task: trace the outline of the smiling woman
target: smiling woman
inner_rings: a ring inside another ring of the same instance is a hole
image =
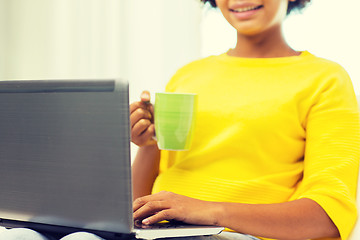
[[[293,49],[302,50],[306,49],[314,54],[340,63],[348,72],[353,82],[356,94],[360,94],[360,70],[358,66],[358,57],[360,54],[360,48],[358,44],[360,41],[360,36],[350,23],[360,22],[360,15],[356,13],[360,6],[360,2],[356,0],[346,0],[340,6],[337,0],[318,0],[310,3],[304,2],[306,8],[294,8],[292,12],[286,18],[284,22],[283,31],[287,42],[291,45]],[[235,37],[236,31],[224,19],[219,9],[210,7],[210,0],[202,11],[202,19],[203,17],[201,32],[202,41],[201,46],[201,56],[206,56],[223,53],[236,44]],[[337,17],[333,17],[335,13]]]
[[[146,97],[131,105],[132,132],[133,140],[140,148],[133,164],[134,192],[134,218],[144,224],[173,219],[198,224],[213,224],[224,226],[237,232],[273,239],[300,239],[335,238],[344,240],[348,238],[356,219],[355,189],[360,155],[359,113],[353,87],[349,76],[339,64],[316,56],[307,51],[295,49],[287,43],[283,30],[284,21],[289,14],[304,7],[310,1],[280,0],[227,0],[205,1],[219,9],[227,21],[236,31],[236,42],[234,47],[216,56],[210,56],[186,65],[179,70],[167,84],[166,92],[188,92],[197,93],[199,97],[198,116],[193,144],[189,151],[179,152],[160,150],[153,140],[154,129],[151,120],[142,116],[152,116],[151,108],[142,109],[142,101],[149,101]],[[224,39],[223,35],[217,33],[217,39]],[[205,36],[204,42],[211,40]]]
[[[297,0],[289,2],[289,5],[287,11],[288,14],[293,11],[296,10],[300,10],[304,8],[310,1],[310,0]],[[217,7],[216,0],[201,0],[202,2],[207,3],[207,2],[213,7]]]
[[[220,224],[239,232],[271,238],[302,239],[325,237],[337,237],[345,240],[350,233],[355,217],[354,193],[359,155],[359,131],[357,106],[350,80],[345,70],[336,63],[314,56],[311,52],[341,62],[353,77],[358,70],[359,38],[351,24],[359,21],[356,11],[360,8],[358,0],[344,0],[340,6],[338,0],[314,0],[305,15],[295,17],[291,14],[303,9],[310,1],[278,0],[171,0],[144,1],[140,0],[119,1],[87,0],[34,0],[30,1],[0,1],[1,8],[0,69],[1,78],[78,77],[119,76],[128,71],[132,90],[139,92],[143,89],[162,90],[168,76],[175,68],[201,56],[206,57],[180,69],[167,85],[167,91],[189,91],[199,93],[199,116],[193,148],[185,152],[159,151],[150,135],[149,146],[141,144],[133,166],[135,183],[134,196],[140,197],[135,203],[135,218],[147,224],[162,219],[177,219],[192,223]],[[212,12],[198,6],[193,3],[206,2],[216,8]],[[221,16],[220,9],[227,19],[210,19],[213,13]],[[232,22],[233,26],[220,24],[220,20]],[[231,28],[231,34],[222,33],[226,27]],[[248,24],[240,23],[244,19],[251,19]],[[247,5],[235,5],[245,1]],[[282,33],[279,23],[285,28]]]

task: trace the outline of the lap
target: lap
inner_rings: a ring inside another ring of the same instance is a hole
[[[246,235],[233,232],[222,232],[222,233],[218,235],[208,236],[197,236],[191,237],[173,238],[166,238],[166,240],[185,240],[183,239],[190,240],[261,240],[257,238],[250,235]]]
[[[45,236],[45,235],[30,229],[22,228],[16,228],[8,230],[0,227],[0,239],[13,240],[58,240],[51,236]],[[190,240],[260,240],[252,236],[229,232],[222,232],[221,234],[212,236],[203,236],[175,238],[166,238],[166,240],[185,240],[183,239]],[[84,232],[78,232],[67,235],[59,240],[106,240],[102,238],[90,233]]]
[[[1,232],[0,230],[0,239],[13,240],[53,240],[44,235],[37,232],[33,230],[25,228],[12,228],[14,229],[5,230],[3,228]]]
[[[57,240],[57,239],[51,236],[42,234],[33,230],[25,228],[15,228],[7,230],[1,229],[0,230],[0,239],[13,240]],[[67,235],[59,240],[105,240],[93,234],[85,232],[78,232]]]

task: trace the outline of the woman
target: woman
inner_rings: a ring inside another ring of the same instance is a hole
[[[189,92],[198,94],[199,101],[195,136],[191,150],[183,152],[159,151],[154,138],[153,111],[148,92],[144,92],[140,101],[131,104],[132,141],[140,147],[133,165],[134,199],[134,219],[143,224],[148,225],[164,220],[176,220],[194,224],[219,225],[236,232],[249,234],[263,238],[286,239],[348,238],[356,219],[355,195],[360,143],[358,109],[352,85],[347,73],[338,64],[314,56],[307,51],[299,52],[294,50],[286,43],[282,30],[283,19],[292,11],[303,8],[309,1],[304,0],[202,0],[220,9],[224,17],[237,31],[237,45],[224,54],[210,57],[193,62],[180,69],[165,87],[167,92]]]
[[[281,29],[285,16],[294,10],[303,8],[309,0],[202,0],[220,9],[225,18],[237,31],[237,45],[226,53],[196,61],[179,70],[166,87],[169,92],[190,92],[199,94],[198,116],[194,140],[191,150],[184,152],[159,151],[154,138],[153,111],[148,92],[144,92],[140,101],[130,105],[131,115],[132,141],[140,147],[133,165],[134,199],[134,220],[147,225],[163,220],[176,220],[196,224],[221,225],[235,232],[204,239],[231,239],[242,238],[236,232],[249,234],[265,238],[286,239],[347,238],[356,219],[355,194],[360,144],[358,110],[351,82],[347,74],[339,65],[304,52],[296,52],[285,41]],[[0,239],[17,239],[20,235],[23,239],[42,240],[49,238],[31,230],[21,229],[0,231]],[[94,235],[83,233],[76,233],[63,239],[101,239]]]

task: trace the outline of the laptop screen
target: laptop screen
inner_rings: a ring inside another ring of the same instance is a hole
[[[124,233],[130,233],[133,227],[130,164],[129,103],[128,82],[111,80],[31,80],[27,81],[0,81],[0,220],[4,223],[8,221],[25,226],[29,222]]]

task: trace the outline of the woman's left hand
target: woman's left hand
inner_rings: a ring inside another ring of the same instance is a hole
[[[209,202],[196,199],[180,195],[170,192],[163,191],[158,193],[138,198],[133,202],[133,216],[135,221],[139,221],[145,225],[150,225],[165,220],[175,220],[191,224],[210,225],[217,225],[218,221],[217,218],[220,212],[220,205],[214,202]]]

